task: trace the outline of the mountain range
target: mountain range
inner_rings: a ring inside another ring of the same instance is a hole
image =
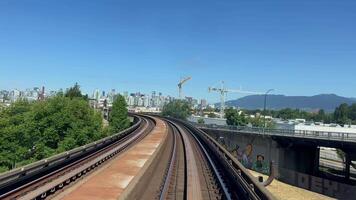
[[[323,109],[328,112],[333,112],[335,108],[339,106],[340,104],[345,103],[349,104],[356,103],[356,98],[350,98],[338,96],[334,94],[319,94],[321,95],[309,96],[296,96],[274,95],[267,95],[267,109],[272,109],[277,110],[285,108],[289,108],[298,109],[309,111],[315,111],[321,109]],[[264,95],[251,95],[247,96],[234,100],[225,101],[227,106],[233,106],[251,110],[256,109],[263,109],[264,103]],[[220,103],[217,103],[216,106],[220,107]]]

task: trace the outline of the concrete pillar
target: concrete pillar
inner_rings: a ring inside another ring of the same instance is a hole
[[[320,149],[321,148],[317,147],[315,153],[314,164],[313,175],[317,175],[319,174],[320,154]]]
[[[307,146],[297,145],[299,146],[287,147],[279,147],[279,152],[280,156],[279,163],[281,167],[290,170],[311,175],[315,175],[318,171],[319,161],[319,148],[311,146]]]
[[[345,153],[345,178],[347,181],[350,180],[350,172],[351,158],[349,154],[350,153]]]

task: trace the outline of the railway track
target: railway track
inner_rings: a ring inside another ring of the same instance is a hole
[[[154,129],[157,131],[156,122],[168,125],[166,139],[162,141],[162,147],[158,149],[152,161],[145,170],[144,174],[136,184],[125,195],[125,199],[175,199],[179,200],[224,199],[254,199],[258,200],[273,199],[266,189],[246,172],[244,168],[221,147],[204,133],[185,122],[169,118],[155,118],[137,114],[134,125],[121,133],[96,142],[33,164],[10,172],[0,176],[0,199],[48,199],[56,196],[98,168],[138,143]]]
[[[221,199],[226,196],[230,196],[228,194],[224,194],[219,191],[220,186],[218,183],[213,171],[212,165],[209,161],[207,156],[201,146],[191,133],[188,130],[174,122],[169,120],[168,122],[172,128],[174,136],[174,145],[171,154],[171,159],[164,182],[162,191],[160,195],[160,199],[213,199]],[[182,158],[177,159],[178,155],[184,158],[184,162],[182,162]],[[182,185],[185,187],[182,193]],[[180,148],[176,147],[180,145]],[[182,152],[178,152],[179,149]],[[220,184],[224,186],[224,183]]]
[[[147,135],[155,126],[155,122],[152,118],[140,116],[135,116],[136,122],[133,126],[117,135],[112,136],[82,147],[71,152],[66,152],[58,156],[44,160],[0,176],[0,199],[45,199],[59,193],[78,180],[89,174],[97,168],[134,145]]]
[[[170,125],[173,143],[170,153],[170,159],[167,165],[167,169],[160,190],[158,199],[192,199],[196,200],[203,199],[273,199],[273,197],[260,185],[256,182],[245,181],[245,188],[237,188],[238,180],[231,180],[230,174],[226,172],[226,167],[221,164],[221,160],[217,159],[216,154],[202,138],[205,136],[200,134],[192,127],[190,127],[178,120],[170,119],[164,119]],[[226,164],[231,166],[232,160],[225,160]],[[236,176],[241,176],[241,171],[236,170]]]
[[[156,162],[149,171],[147,176],[141,179],[141,186],[134,189],[128,199],[157,199],[161,200],[168,199],[180,200],[223,199],[257,199],[273,199],[273,196],[259,183],[253,178],[245,174],[249,173],[245,169],[234,166],[236,160],[229,160],[227,155],[223,154],[212,142],[204,139],[205,135],[197,132],[197,130],[183,122],[178,120],[167,118],[160,118],[166,122],[169,128],[168,135],[165,147],[157,157]]]

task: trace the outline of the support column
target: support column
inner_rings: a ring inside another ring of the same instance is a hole
[[[350,171],[351,159],[349,153],[346,153],[345,151],[345,178],[346,180],[350,180]]]
[[[319,173],[320,156],[320,147],[317,147],[315,152],[314,163],[313,175],[318,175]]]

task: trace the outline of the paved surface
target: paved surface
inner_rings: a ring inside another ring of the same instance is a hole
[[[301,200],[299,199],[308,200],[333,200],[333,198],[320,194],[307,190],[290,185],[287,184],[279,181],[275,179],[270,185],[266,187],[276,198],[276,199],[281,200]],[[250,173],[256,177],[261,176],[263,176],[265,181],[267,178],[267,176],[261,174],[251,170],[249,170]]]
[[[136,175],[140,174],[141,171],[147,162],[167,136],[167,125],[161,120],[157,119],[157,124],[153,131],[141,141],[130,149],[108,164],[101,170],[73,186],[73,188],[66,191],[56,197],[56,199],[73,200],[115,200],[119,198],[132,181]]]
[[[183,129],[179,129],[182,134],[183,140],[185,144],[186,159],[187,165],[187,191],[187,199],[198,200],[204,199],[203,198],[201,192],[201,185],[199,177],[199,174],[196,155],[195,156],[193,147],[192,143],[192,139],[191,141],[188,136],[184,131]]]

